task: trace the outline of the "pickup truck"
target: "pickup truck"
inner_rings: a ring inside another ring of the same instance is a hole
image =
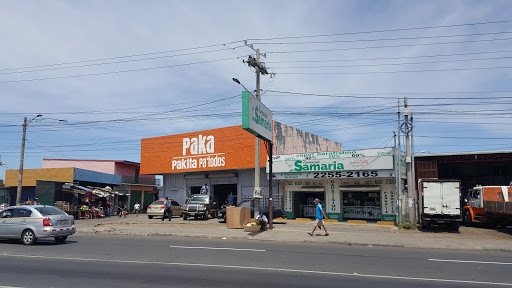
[[[251,209],[251,216],[254,215],[254,204],[253,200],[245,200],[237,204],[236,207],[250,207]],[[273,207],[273,219],[282,217],[283,213],[282,209],[280,208]],[[217,219],[223,219],[224,223],[226,220],[226,209],[225,207],[218,211]],[[269,216],[269,211],[270,211],[268,207],[261,207],[260,210],[267,218],[268,220]]]
[[[219,208],[217,203],[216,203],[211,195],[206,195],[196,194],[192,195],[184,207],[183,212],[183,220],[187,220],[189,217],[200,218],[208,220],[210,215],[213,218],[217,218]]]

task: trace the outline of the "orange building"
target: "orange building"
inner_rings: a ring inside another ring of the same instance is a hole
[[[180,203],[184,203],[187,196],[198,193],[203,185],[208,184],[210,192],[220,203],[224,203],[230,193],[237,197],[237,202],[246,199],[252,199],[254,190],[255,142],[255,136],[242,129],[242,125],[229,127],[145,139],[141,139],[141,174],[163,175],[163,183],[164,189],[161,198],[166,197],[172,198]],[[325,151],[341,151],[341,144],[274,121],[273,126],[273,154],[307,153]],[[265,170],[267,159],[267,151],[263,141],[261,141],[260,159],[261,175],[260,187],[264,188],[264,199],[268,192],[268,177]],[[278,192],[278,181],[273,182],[273,191]],[[278,195],[274,197],[276,205],[280,203]]]

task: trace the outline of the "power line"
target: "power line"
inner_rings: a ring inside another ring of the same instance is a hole
[[[494,67],[478,67],[456,68],[430,69],[412,70],[407,70],[385,71],[377,71],[355,72],[285,72],[277,73],[275,74],[282,75],[340,75],[356,75],[379,74],[387,74],[408,73],[412,73],[435,72],[459,71],[478,70],[485,70],[504,69],[508,69],[512,68],[512,66],[496,66]]]
[[[377,30],[363,31],[351,32],[337,33],[325,34],[309,35],[293,36],[279,37],[265,38],[248,38],[247,41],[262,41],[277,40],[288,39],[311,38],[326,37],[339,36],[377,33],[390,32],[407,31],[422,30],[444,28],[470,26],[487,25],[491,24],[508,23],[512,22],[512,18],[508,20],[503,20],[480,22],[469,23],[457,24],[443,25],[429,26],[415,27],[405,28],[387,29]]]
[[[459,62],[481,61],[488,60],[499,60],[508,59],[512,58],[512,56],[508,56],[504,57],[491,57],[485,58],[463,59],[442,60],[436,61],[425,61],[413,62],[391,63],[370,64],[348,65],[333,65],[311,66],[296,66],[272,67],[272,69],[306,69],[329,68],[345,68],[366,67],[370,67],[393,66],[407,65],[430,64],[448,63]]]
[[[10,72],[0,72],[0,75],[16,74],[27,73],[47,71],[61,70],[66,69],[79,68],[97,66],[116,64],[123,63],[143,61],[159,59],[185,56],[209,53],[227,50],[226,48],[221,48],[223,49],[219,49],[204,51],[188,53],[173,55],[169,55],[156,57],[146,58],[135,59],[115,61],[105,62],[99,63],[85,64],[72,66],[58,67],[45,68],[33,70],[12,71]],[[245,47],[243,46],[237,46],[240,47]]]
[[[313,93],[297,92],[274,90],[265,90],[269,92],[285,94],[287,95],[267,95],[275,97],[291,95],[289,96],[306,96],[323,97],[346,98],[357,98],[380,99],[384,99],[389,100],[394,98],[379,96],[377,95],[429,95],[452,94],[489,94],[508,93],[512,93],[512,90],[480,91],[451,91],[429,92],[390,92],[368,93],[357,93],[335,94],[323,94]],[[481,100],[487,100],[488,97],[427,97],[422,96],[420,97],[414,97],[412,96],[408,99],[431,100],[449,100],[453,99],[458,100],[468,99]],[[493,96],[493,99],[512,99],[512,96]]]
[[[222,46],[226,44],[232,44],[237,43],[243,41],[235,41],[219,44],[200,46],[189,48],[162,51],[136,54],[127,55],[112,57],[92,59],[75,61],[64,62],[52,64],[29,66],[10,68],[0,69],[0,71],[27,69],[58,66],[65,65],[103,61],[110,60],[137,57],[153,55],[170,53],[177,52],[192,50],[196,50],[201,49]]]
[[[498,32],[477,33],[467,34],[461,34],[443,35],[425,36],[405,37],[389,38],[367,39],[338,40],[320,41],[314,41],[292,42],[254,42],[251,44],[258,45],[293,45],[316,44],[321,44],[344,43],[366,42],[389,41],[408,40],[429,39],[446,38],[465,37],[476,36],[497,35],[508,34],[512,33],[512,32],[508,31],[502,31]]]
[[[451,44],[474,43],[482,42],[503,41],[511,40],[512,38],[507,38],[482,39],[474,40],[453,41],[445,42],[424,43],[408,44],[391,45],[371,46],[360,47],[340,48],[318,49],[303,50],[275,51],[265,52],[271,54],[283,54],[300,53],[323,52],[341,51],[373,49],[390,48],[410,47],[421,46],[446,45]]]
[[[212,60],[208,60],[188,63],[171,65],[160,66],[143,68],[131,69],[114,71],[83,74],[72,75],[51,77],[37,78],[28,79],[14,80],[0,81],[0,84],[25,82],[36,81],[51,80],[72,78],[85,77],[104,75],[117,74],[123,73],[144,71],[162,69],[177,67],[187,66],[200,64],[211,63],[229,60],[236,59],[238,57],[230,57],[232,58],[227,58]]]

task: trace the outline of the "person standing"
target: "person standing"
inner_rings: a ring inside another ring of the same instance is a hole
[[[235,197],[232,192],[231,192],[228,197],[228,205],[234,205]]]
[[[200,194],[204,195],[208,195],[209,193],[209,186],[205,183],[206,184],[202,186],[200,192]]]
[[[164,206],[165,208],[164,213],[162,217],[162,221],[164,221],[166,213],[168,214],[169,221],[171,221],[172,217],[172,204],[170,200],[169,200],[167,196],[165,199]]]
[[[105,211],[105,215],[106,217],[110,217],[110,212],[111,204],[109,200],[107,200],[105,206],[106,210]]]
[[[134,206],[134,211],[137,217],[139,216],[139,213],[140,205],[137,201],[136,204]]]
[[[327,219],[327,218],[318,198],[317,198],[313,201],[317,204],[316,211],[316,219],[314,227],[311,233],[307,233],[311,236],[313,236],[315,231],[317,227],[323,228],[325,232],[325,236],[328,236],[329,234],[324,224],[323,219]]]

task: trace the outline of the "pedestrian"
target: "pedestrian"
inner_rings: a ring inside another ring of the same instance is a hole
[[[164,213],[162,217],[162,221],[164,221],[166,213],[167,213],[169,220],[170,221],[171,221],[172,215],[172,204],[170,200],[166,196],[164,204],[165,208]]]
[[[327,218],[318,198],[317,198],[313,201],[317,204],[316,211],[316,219],[314,227],[311,233],[307,233],[311,236],[313,236],[316,229],[318,226],[321,230],[322,226],[325,232],[325,236],[328,236],[329,234],[324,224],[323,219],[327,219]]]
[[[106,217],[110,217],[110,214],[111,202],[107,200],[106,205],[105,203],[106,212],[105,210],[105,215]]]
[[[228,197],[228,205],[234,205],[235,197],[232,192],[231,192]]]
[[[261,229],[259,230],[266,231],[267,229],[268,220],[267,218],[264,214],[260,212],[260,216],[259,214],[256,219],[260,221]]]
[[[206,183],[201,187],[200,194],[207,195],[209,194],[209,187]]]
[[[136,204],[134,206],[134,212],[138,218],[139,213],[140,205],[137,201]]]

